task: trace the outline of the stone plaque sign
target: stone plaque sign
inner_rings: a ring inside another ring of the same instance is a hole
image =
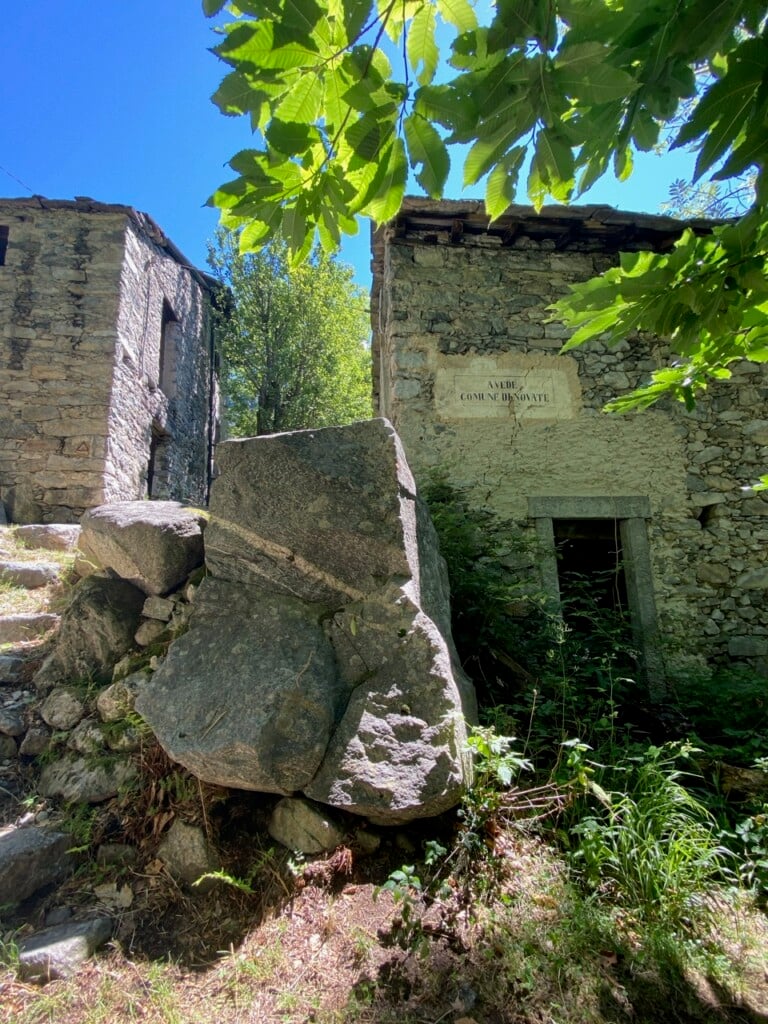
[[[562,367],[518,367],[507,369],[497,367],[457,368],[446,366],[438,369],[435,382],[435,407],[440,417],[444,419],[466,418],[481,419],[513,419],[521,422],[569,419],[575,415],[572,386],[566,369]]]

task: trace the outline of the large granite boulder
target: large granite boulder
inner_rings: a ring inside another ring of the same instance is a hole
[[[72,601],[62,615],[60,632],[54,649],[35,676],[35,685],[45,693],[57,684],[89,679],[101,682],[110,682],[113,667],[133,646],[133,640],[140,618],[145,595],[133,585],[123,580],[92,576],[78,585],[74,590]]]
[[[474,690],[459,667],[450,636],[447,576],[432,523],[419,499],[397,435],[387,421],[377,420],[342,427],[226,442],[216,450],[220,471],[211,496],[211,520],[206,532],[206,562],[210,576],[199,589],[188,633],[172,645],[166,661],[140,691],[136,706],[169,754],[204,780],[240,788],[306,796],[389,825],[441,813],[458,801],[467,777],[465,720],[476,717]]]
[[[133,584],[149,595],[165,594],[179,586],[203,561],[203,543],[202,532],[206,522],[206,514],[198,510],[187,508],[174,501],[134,501],[103,505],[90,510],[82,518],[79,548],[87,558],[98,566]]]
[[[262,588],[208,578],[200,585],[190,630],[172,644],[162,665],[139,690],[135,709],[148,722],[169,755],[205,781],[235,788],[289,794],[301,789],[312,779],[322,760],[333,729],[346,704],[349,688],[337,675],[333,650],[320,624],[318,610],[283,594],[271,594]]]
[[[334,608],[366,596],[394,577],[412,578],[411,557],[417,559],[413,480],[396,433],[383,419],[340,427],[225,442],[217,447],[217,462],[220,472],[211,495],[211,519],[205,541],[206,564],[212,575],[237,582],[266,584],[270,589]]]

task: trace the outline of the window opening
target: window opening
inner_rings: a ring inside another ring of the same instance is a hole
[[[176,365],[176,348],[178,340],[180,325],[170,304],[164,299],[162,311],[159,363],[159,388],[169,397],[173,391]]]
[[[167,456],[167,446],[170,436],[161,428],[157,424],[153,424],[151,434],[149,456],[147,468],[147,494],[149,498],[166,497],[161,488],[165,476]]]
[[[0,266],[5,265],[9,234],[9,226],[0,225]]]

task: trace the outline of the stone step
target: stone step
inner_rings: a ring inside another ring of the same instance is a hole
[[[49,562],[29,562],[0,560],[0,582],[9,583],[14,586],[21,587],[28,590],[37,589],[59,581],[61,577],[62,569],[58,564]]]
[[[38,613],[23,613],[4,615],[0,616],[0,644],[7,643],[20,643],[36,639],[59,625],[61,616],[51,613],[36,612]]]
[[[15,527],[13,532],[15,537],[22,540],[27,547],[46,550],[70,551],[75,549],[80,535],[80,526],[65,524],[34,524]]]

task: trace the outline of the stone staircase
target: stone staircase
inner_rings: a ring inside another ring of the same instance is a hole
[[[60,625],[60,616],[48,607],[59,595],[72,570],[80,526],[38,525],[11,527],[0,523],[0,904],[17,905],[40,891],[46,892],[67,878],[77,866],[77,855],[72,851],[73,840],[43,800],[32,806],[24,798],[34,790],[34,759],[48,748],[51,733],[38,712],[42,698],[32,680]],[[97,907],[82,917],[65,905],[45,913],[44,926],[19,940],[18,978],[39,983],[67,976],[112,934],[113,922]],[[7,611],[21,604],[22,611]]]
[[[80,530],[79,526],[61,525],[32,525],[13,528],[0,527],[0,583],[28,591],[42,591],[57,587],[68,567],[65,560],[54,560],[47,556],[52,552],[67,553],[75,549]],[[0,595],[0,645],[29,643],[38,639],[58,625],[59,617],[45,608],[49,593],[43,593],[36,609],[14,613],[2,612],[3,603]],[[23,558],[19,557],[19,545],[23,545]],[[0,673],[9,671],[7,665]]]
[[[36,713],[39,697],[32,682],[32,678],[60,621],[60,616],[49,607],[70,571],[80,527],[65,525],[32,525],[18,527],[0,526],[0,824],[13,815],[24,788],[24,767],[26,760],[40,753],[47,741],[47,730],[43,729]]]

